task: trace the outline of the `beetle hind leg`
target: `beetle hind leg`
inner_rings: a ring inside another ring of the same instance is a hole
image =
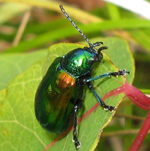
[[[79,149],[81,145],[80,142],[79,142],[77,137],[78,133],[77,120],[78,107],[79,106],[75,105],[74,110],[74,122],[73,127],[74,125],[73,132],[73,141],[75,145],[76,150],[78,150]]]
[[[115,107],[107,105],[104,103],[95,91],[91,82],[88,82],[87,84],[89,89],[90,89],[100,104],[104,109],[104,110],[108,110],[112,112],[114,109],[115,111]]]

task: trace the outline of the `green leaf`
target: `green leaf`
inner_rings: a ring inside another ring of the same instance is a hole
[[[53,134],[45,131],[39,124],[35,117],[34,108],[34,100],[36,91],[39,84],[46,71],[56,57],[61,56],[65,54],[71,50],[80,47],[84,47],[84,45],[74,44],[68,44],[64,43],[51,46],[49,50],[49,55],[44,58],[40,61],[18,76],[9,84],[6,90],[0,91],[0,150],[11,151],[19,150],[24,151],[42,151],[48,145],[54,141],[60,135]],[[82,145],[79,151],[92,150],[96,147],[99,140],[99,136],[104,128],[110,121],[115,112],[111,113],[103,110],[99,105],[95,111],[90,113],[78,126],[79,130],[79,140]],[[110,91],[117,87],[121,86],[125,81],[125,77],[112,77],[94,81],[94,85],[95,89],[101,98]],[[102,39],[106,45],[110,47],[122,50],[124,50],[120,64],[125,64],[126,60],[133,60],[131,54],[128,49],[128,46],[122,41],[126,47],[122,49],[121,40],[115,38],[112,43],[111,41],[106,39]],[[62,150],[75,150],[74,144],[72,142],[72,131],[66,136],[57,142],[51,148],[47,149],[51,151]],[[118,70],[114,65],[109,59],[108,55],[104,54],[104,63],[102,63],[96,68],[93,76],[99,75],[109,71],[114,71]],[[86,93],[85,98],[83,114],[87,113],[97,102],[92,93],[87,90]],[[125,94],[120,94],[122,95],[112,97],[106,100],[107,104],[115,106],[118,106],[122,99]],[[134,68],[130,65],[125,67],[133,73]],[[116,63],[119,59],[120,55],[118,57],[116,53]],[[117,51],[114,49],[113,54]],[[132,74],[131,75],[127,75],[133,78]],[[79,114],[81,116],[82,109]],[[96,41],[99,41],[98,37],[97,40]],[[104,52],[108,52],[107,50]]]
[[[15,53],[1,54],[0,57],[0,69],[1,73],[0,76],[0,90],[6,88],[9,83],[18,75],[20,74],[27,69],[36,62],[47,54],[46,49],[44,52],[44,50],[42,51],[35,52],[29,53]]]

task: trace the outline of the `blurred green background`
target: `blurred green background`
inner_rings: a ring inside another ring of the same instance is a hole
[[[98,0],[72,0],[56,1],[22,0],[18,1],[8,0],[0,0],[0,67],[7,63],[13,66],[13,62],[9,62],[12,56],[16,56],[16,59],[20,59],[20,62],[24,61],[25,65],[24,69],[19,69],[17,74],[19,74],[28,68],[31,64],[28,65],[28,60],[22,60],[25,52],[31,60],[35,55],[30,54],[30,52],[36,52],[39,57],[32,62],[32,65],[43,57],[42,49],[48,49],[48,47],[54,44],[62,42],[68,42],[75,43],[83,40],[83,39],[76,30],[74,30],[71,24],[62,14],[59,8],[59,4],[63,4],[65,9],[68,13],[76,22],[81,29],[87,36],[90,39],[96,37],[118,37],[126,40],[129,44],[135,60],[135,78],[132,84],[148,95],[150,94],[150,21],[128,10],[106,2]],[[142,124],[148,112],[136,107],[130,100],[126,99],[121,103],[117,112],[110,125],[106,127],[104,132],[102,134],[100,142],[96,150],[123,151],[128,150]],[[11,74],[13,74],[13,69],[10,69],[7,78],[7,73],[5,77],[0,75],[0,88],[5,89],[11,80]],[[140,151],[149,151],[150,149],[149,143],[150,139],[150,135],[148,134],[145,139]],[[132,2],[136,8],[135,2]],[[4,69],[1,73],[6,71]],[[115,47],[114,52],[115,54]]]

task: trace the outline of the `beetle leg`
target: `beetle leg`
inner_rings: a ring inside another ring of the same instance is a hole
[[[127,72],[129,74],[131,72],[124,70],[120,70],[115,72],[110,72],[97,76],[92,78],[86,79],[86,82],[88,82],[96,80],[101,78],[115,76],[116,77],[117,76],[121,76],[126,75]]]
[[[106,105],[101,99],[95,91],[91,82],[88,82],[87,84],[89,89],[91,90],[98,101],[102,107],[106,110],[112,111],[115,110],[115,107]]]
[[[77,120],[78,107],[76,104],[74,107],[74,122],[73,135],[73,141],[77,150],[79,149],[81,145],[80,142],[79,142],[77,137],[78,133]]]

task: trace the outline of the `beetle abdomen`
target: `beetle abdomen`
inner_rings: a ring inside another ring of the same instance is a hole
[[[43,79],[41,83],[37,92],[36,98],[36,102],[35,106],[36,110],[36,115],[38,120],[42,126],[43,127],[49,131],[55,133],[61,133],[67,130],[70,125],[71,122],[72,124],[72,120],[74,105],[73,101],[69,101],[73,99],[75,87],[75,79],[62,69],[58,71],[57,70],[53,72],[53,74],[49,76],[48,71],[47,73]],[[53,69],[55,69],[53,65],[52,64]],[[51,70],[51,68],[48,69]]]

